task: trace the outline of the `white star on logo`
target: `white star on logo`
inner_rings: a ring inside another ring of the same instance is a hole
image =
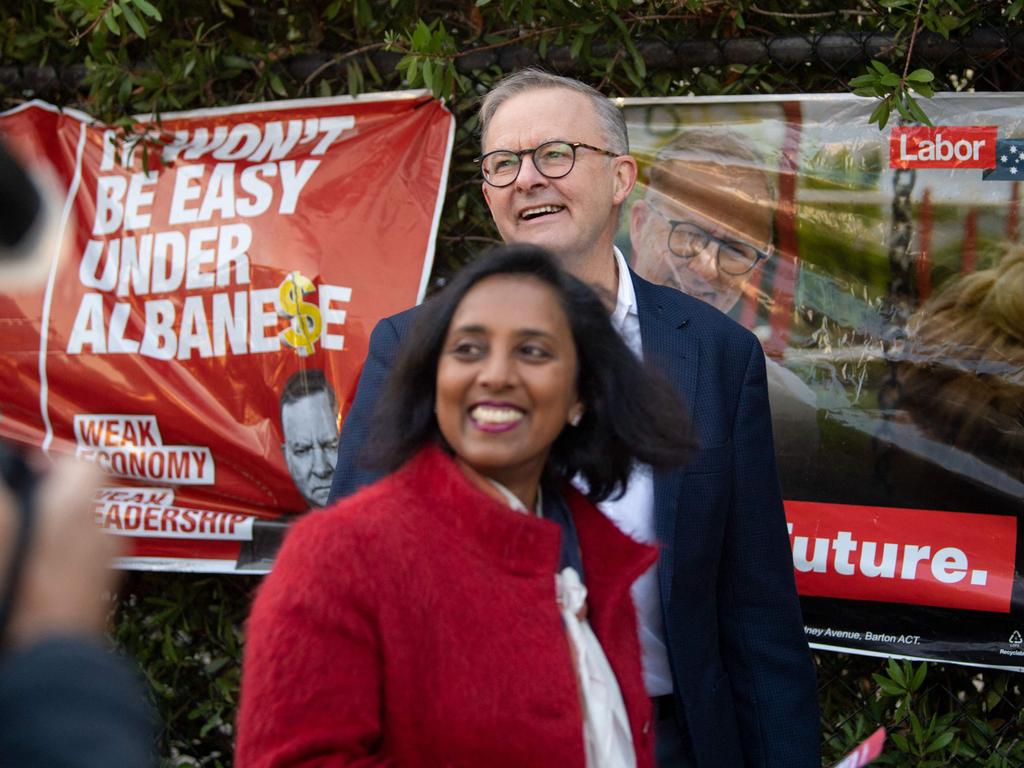
[[[1009,169],[1010,174],[1017,174],[1018,170],[1019,169],[1015,166]]]
[[[1007,163],[1009,159],[1008,156],[1004,154],[1000,158],[1000,162],[1005,163]]]
[[[1012,154],[1016,154],[1018,150],[1016,145],[1011,145],[1009,149],[1010,153]]]

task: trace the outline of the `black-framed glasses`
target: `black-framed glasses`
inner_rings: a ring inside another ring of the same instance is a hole
[[[550,179],[562,178],[569,174],[574,167],[577,149],[583,148],[612,157],[619,157],[621,154],[581,142],[568,142],[560,140],[544,142],[536,147],[517,151],[507,150],[495,150],[473,160],[480,164],[483,177],[488,184],[499,188],[511,185],[518,177],[524,156],[531,155],[533,163],[539,173]]]
[[[667,242],[668,249],[674,256],[687,261],[700,253],[712,242],[717,244],[716,265],[720,272],[733,276],[741,276],[751,271],[759,261],[768,258],[768,253],[747,242],[720,238],[710,233],[698,225],[690,222],[671,219],[655,207],[651,207],[670,227]]]

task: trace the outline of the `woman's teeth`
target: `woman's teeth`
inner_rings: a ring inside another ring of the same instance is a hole
[[[475,421],[486,424],[501,424],[510,423],[521,419],[523,415],[522,411],[515,408],[508,407],[478,406],[471,410],[470,415]]]

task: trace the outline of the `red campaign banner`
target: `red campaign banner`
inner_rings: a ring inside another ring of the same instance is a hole
[[[936,127],[894,127],[890,133],[890,168],[945,168],[990,169],[996,167],[996,156],[997,126],[955,126],[948,125]]]
[[[861,506],[817,502],[787,501],[785,505],[798,590],[801,595],[875,601],[1004,613],[1010,612],[1015,562],[1017,518],[1009,516]]]
[[[61,235],[38,284],[2,289],[0,319],[6,331],[0,353],[0,436],[49,451],[74,453],[97,462],[114,478],[96,497],[96,519],[112,533],[132,537],[128,567],[203,571],[266,570],[267,553],[244,552],[267,526],[280,530],[289,517],[326,502],[341,421],[354,393],[372,328],[379,319],[418,303],[426,290],[450,159],[455,120],[443,104],[423,92],[399,92],[347,98],[314,99],[165,114],[134,147],[117,142],[115,132],[83,114],[35,101],[0,115],[0,134],[19,159],[52,186],[51,229]]]

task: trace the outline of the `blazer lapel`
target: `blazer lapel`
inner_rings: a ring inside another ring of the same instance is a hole
[[[677,389],[682,397],[691,419],[693,419],[699,350],[694,334],[688,331],[690,317],[683,302],[671,300],[673,296],[665,294],[673,289],[660,289],[630,271],[636,295],[644,358],[662,372]]]
[[[694,407],[699,357],[699,347],[696,336],[688,326],[690,319],[685,302],[673,300],[671,289],[659,288],[643,279],[630,270],[636,295],[644,359],[662,373],[678,390],[692,424],[695,417]],[[659,566],[659,584],[663,605],[668,605],[674,562],[673,545],[678,514],[682,474],[677,472],[658,472],[654,473],[655,526],[661,547]]]

